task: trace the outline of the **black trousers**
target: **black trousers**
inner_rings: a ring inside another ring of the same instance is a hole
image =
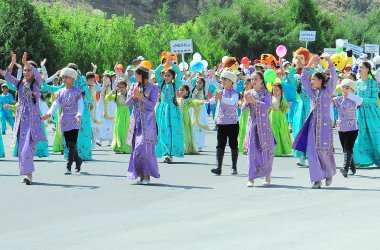
[[[358,135],[358,130],[354,130],[356,131],[339,132],[339,137],[343,150],[343,152],[348,152],[352,153],[353,151],[354,144]]]
[[[228,142],[231,149],[238,149],[238,140],[239,128],[239,124],[237,123],[238,124],[218,125],[217,126],[217,144],[216,148],[222,149],[224,152],[227,142],[228,138]]]
[[[68,131],[64,131],[63,134],[64,132],[64,136],[66,143],[66,145],[69,149],[70,142],[74,143],[76,146],[79,130],[80,129],[75,129]]]

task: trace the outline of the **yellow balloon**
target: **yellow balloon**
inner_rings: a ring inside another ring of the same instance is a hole
[[[272,92],[273,86],[273,84],[271,83],[267,83],[266,86],[269,92]]]

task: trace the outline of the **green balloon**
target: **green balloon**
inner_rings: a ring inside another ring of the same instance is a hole
[[[275,71],[271,69],[267,69],[264,73],[264,78],[265,82],[270,83],[274,83],[275,79],[276,81],[277,76]]]

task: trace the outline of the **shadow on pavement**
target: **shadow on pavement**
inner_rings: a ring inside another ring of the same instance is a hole
[[[47,183],[37,182],[33,182],[33,185],[36,186],[50,186],[55,187],[70,188],[87,189],[96,189],[100,188],[99,186],[95,186],[79,185],[61,184]]]
[[[171,165],[180,164],[188,165],[186,164],[193,165],[207,165],[214,166],[217,164],[213,163],[214,164],[206,163],[190,162],[180,162],[174,161],[167,164]],[[228,165],[222,165],[225,166],[230,166]],[[166,163],[164,162],[159,162],[162,163]]]
[[[150,183],[149,185],[145,185],[143,186],[152,187],[163,187],[170,188],[187,189],[213,189],[215,188],[208,187],[192,186],[173,185],[168,184],[156,183]],[[140,185],[138,184],[131,184],[134,185]]]
[[[370,176],[360,175],[356,174],[355,176],[357,177],[371,179],[380,179],[380,177]]]
[[[128,176],[124,175],[115,175],[99,174],[94,174],[86,172],[81,172],[81,175],[88,176],[92,176],[107,177],[121,178],[125,178]]]
[[[254,183],[254,188],[276,188],[291,189],[295,189],[299,190],[306,189],[311,189],[308,187],[300,186],[284,185],[277,184],[263,185],[259,184],[257,187]]]
[[[359,189],[344,187],[322,187],[321,190],[329,190],[346,191],[376,191],[380,192],[380,189]]]
[[[20,175],[6,174],[0,174],[0,177],[17,177],[15,176],[20,177],[22,176]]]

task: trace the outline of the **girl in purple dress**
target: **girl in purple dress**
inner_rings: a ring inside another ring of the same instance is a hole
[[[326,60],[329,64],[330,79],[327,81],[324,74],[317,72],[312,75],[310,81],[309,78],[310,67],[314,64],[320,64],[320,59],[316,54],[306,67],[302,70],[301,81],[305,90],[309,95],[311,99],[311,112],[294,141],[293,148],[300,151],[308,154],[309,158],[309,171],[311,180],[313,184],[312,188],[320,188],[322,184],[321,180],[326,179],[326,186],[330,186],[332,182],[332,178],[336,173],[336,165],[334,155],[333,141],[332,126],[330,116],[330,107],[332,99],[331,96],[334,94],[337,81],[336,72],[333,63],[328,55],[323,55]]]
[[[16,62],[16,56],[12,51],[11,62],[6,71],[5,79],[15,86],[17,88],[18,106],[16,112],[16,116],[11,145],[16,145],[18,152],[20,175],[24,175],[22,182],[28,185],[32,184],[32,173],[35,172],[33,158],[36,148],[38,142],[47,141],[43,133],[40,118],[39,103],[41,91],[40,90],[43,80],[38,70],[35,62],[31,61],[27,61],[27,54],[25,51],[22,58],[22,62],[24,66],[23,73],[23,77],[19,80],[11,75],[12,70]]]
[[[67,160],[66,170],[65,175],[70,175],[73,162],[75,161],[76,165],[75,172],[79,173],[81,169],[82,161],[78,154],[77,145],[78,134],[81,127],[81,120],[84,107],[82,92],[79,88],[73,86],[73,83],[76,79],[78,75],[76,70],[69,68],[65,68],[61,70],[60,78],[62,76],[62,80],[66,87],[61,89],[56,94],[57,98],[56,99],[49,110],[42,118],[43,121],[51,117],[51,114],[55,113],[61,105],[62,109],[62,113],[60,119],[60,123],[61,129],[64,135],[66,146],[69,150]]]
[[[127,144],[131,145],[132,147],[128,169],[128,179],[135,179],[139,177],[141,179],[136,183],[146,185],[150,183],[150,177],[158,178],[160,177],[157,160],[155,153],[155,146],[157,143],[157,129],[155,113],[155,107],[158,97],[158,86],[149,82],[149,69],[141,65],[137,67],[135,72],[136,82],[130,88],[127,96],[126,103],[129,107],[133,104],[132,114],[130,120],[130,127],[129,127]]]
[[[256,72],[251,75],[251,79],[254,89],[251,90],[245,93],[244,98],[244,102],[242,108],[243,112],[249,108],[250,113],[247,130],[248,164],[248,179],[247,187],[253,187],[254,179],[262,177],[265,177],[263,184],[270,185],[272,168],[274,157],[274,137],[271,129],[268,112],[271,106],[271,94],[266,88],[263,74],[260,72]]]

